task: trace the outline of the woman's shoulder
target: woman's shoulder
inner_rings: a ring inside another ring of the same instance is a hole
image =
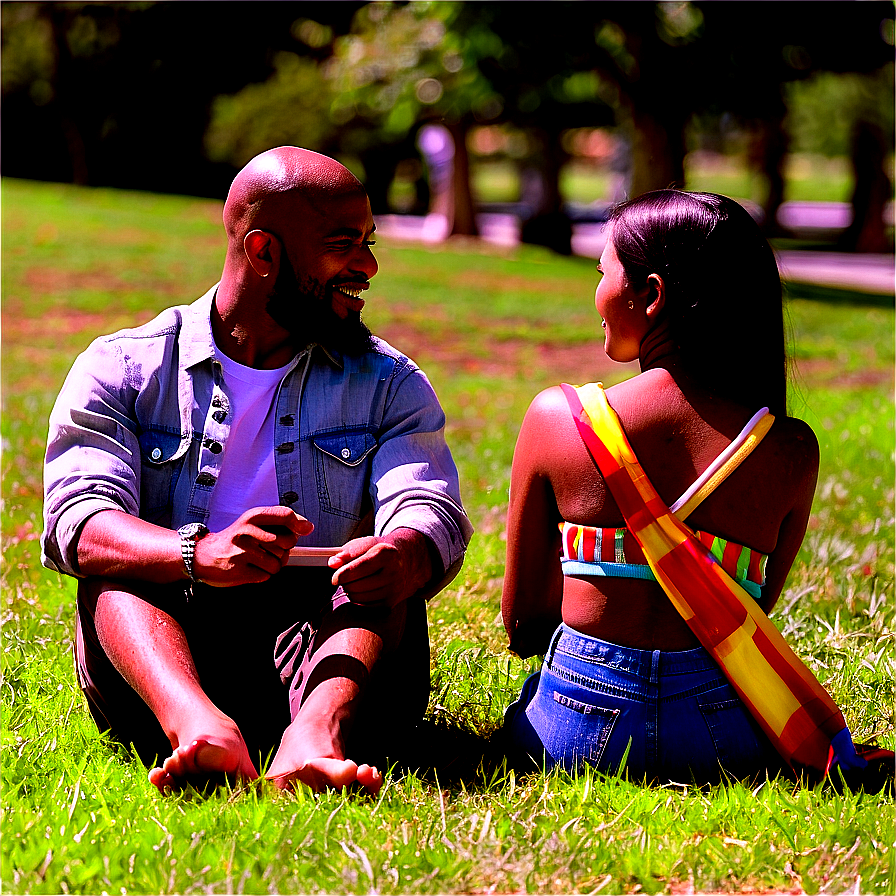
[[[780,415],[775,418],[775,422],[769,432],[772,441],[780,450],[784,450],[793,460],[795,466],[803,466],[807,467],[807,472],[817,470],[819,459],[819,445],[817,437],[811,427],[804,421],[795,417]]]
[[[547,419],[556,419],[566,417],[572,419],[567,398],[561,385],[556,385],[547,388],[540,392],[532,399],[526,417],[539,419],[543,422]]]

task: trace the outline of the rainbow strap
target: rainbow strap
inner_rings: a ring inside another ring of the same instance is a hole
[[[835,757],[834,739],[844,765],[856,754],[843,715],[828,693],[792,650],[767,616],[715,559],[690,528],[669,510],[650,483],[634,454],[600,383],[577,388],[561,385],[582,438],[655,575],[672,602],[702,644],[716,660],[750,712],[791,767],[826,775]]]
[[[561,533],[561,565],[565,575],[621,577],[656,580],[649,566],[627,557],[625,551],[626,529],[593,527],[565,522],[558,523]],[[734,579],[756,600],[761,599],[767,556],[749,548],[704,532],[694,532],[696,536]]]

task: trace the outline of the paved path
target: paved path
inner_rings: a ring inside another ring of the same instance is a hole
[[[782,276],[793,281],[850,289],[876,294],[894,294],[894,254],[857,254],[814,251],[784,250],[777,253]],[[378,232],[388,238],[432,243],[439,242],[444,238],[445,224],[437,218],[393,215],[377,216]],[[519,241],[519,220],[513,215],[497,213],[479,214],[477,219],[482,239],[495,245],[514,246]],[[573,229],[573,253],[583,257],[598,259],[605,244],[604,223],[575,223]],[[831,226],[826,217],[825,226]]]

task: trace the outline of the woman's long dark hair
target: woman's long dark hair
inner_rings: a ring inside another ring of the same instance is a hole
[[[610,213],[613,245],[632,286],[641,287],[652,272],[661,275],[666,287],[665,311],[686,371],[704,386],[754,410],[767,405],[775,415],[786,415],[786,360],[781,281],[772,249],[749,213],[735,201],[716,194],[663,190],[650,192],[616,206]]]

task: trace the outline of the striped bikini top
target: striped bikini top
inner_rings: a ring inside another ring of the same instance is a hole
[[[563,574],[569,576],[603,576],[656,580],[636,540],[625,528],[599,528],[563,522],[560,527],[562,533],[561,548],[561,562]],[[697,536],[726,571],[755,599],[761,598],[761,588],[765,581],[767,555],[705,532],[695,532]]]
[[[562,533],[561,560],[563,574],[571,576],[607,576],[656,580],[635,538],[624,528],[599,528],[563,522],[559,526]],[[772,424],[774,418],[765,407],[753,416],[741,432],[692,485],[669,509],[683,521],[739,464],[761,440]],[[761,588],[764,584],[767,555],[708,533],[694,532],[701,542],[707,547],[725,571],[756,599],[761,598]]]

